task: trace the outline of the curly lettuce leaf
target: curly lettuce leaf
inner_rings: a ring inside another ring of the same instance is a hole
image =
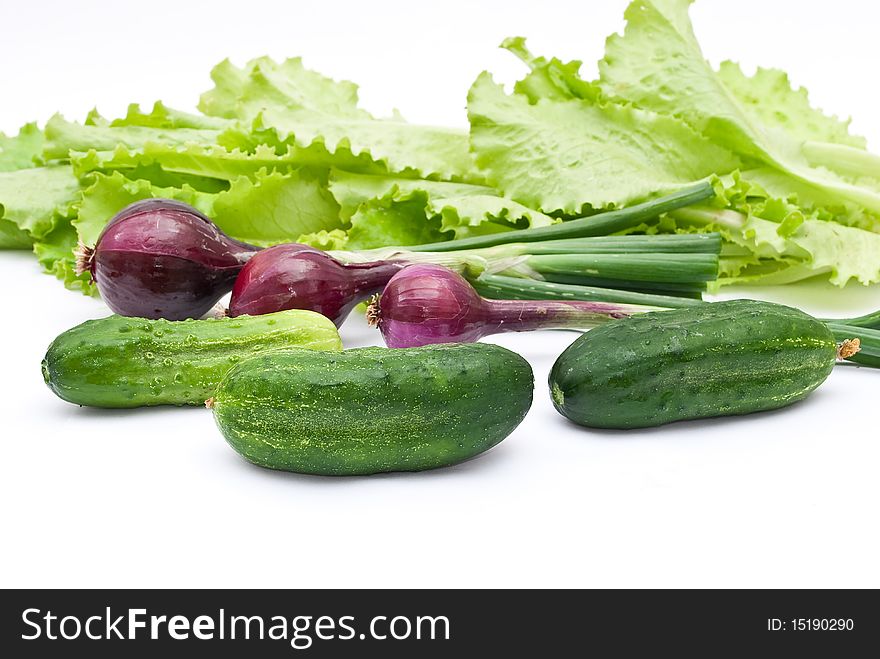
[[[786,240],[786,248],[783,256],[775,259],[742,259],[742,266],[730,273],[730,261],[722,258],[722,271],[717,286],[738,283],[769,285],[782,285],[821,275],[827,276],[832,284],[842,287],[855,280],[864,285],[880,283],[880,265],[877,255],[880,244],[880,236],[860,229],[818,220],[805,220]]]
[[[527,207],[510,199],[494,195],[473,195],[430,198],[427,208],[429,215],[441,217],[441,232],[453,232],[455,238],[463,238],[479,235],[521,229],[542,227],[557,223],[561,220]]]
[[[705,59],[693,30],[688,13],[692,0],[633,0],[625,11],[626,25],[624,33],[611,35],[606,42],[605,58],[599,62],[601,86],[610,95],[665,114],[680,117],[701,132],[741,155],[773,165],[778,156],[789,157],[788,151],[799,152],[799,141],[806,139],[826,140],[846,134],[846,125],[811,108],[804,90],[792,90],[787,78],[774,71],[760,71],[750,80],[733,63],[726,63],[717,74]],[[846,136],[846,143],[854,143]]]
[[[221,118],[186,112],[165,106],[161,101],[156,101],[149,113],[143,112],[138,104],[129,104],[125,117],[108,122],[110,127],[137,126],[170,129],[222,130],[230,125],[230,121]],[[98,123],[93,115],[90,121],[86,122],[94,125]]]
[[[323,142],[317,141],[303,147],[296,144],[286,143],[280,139],[278,133],[272,128],[267,129],[263,127],[262,116],[258,116],[254,121],[247,125],[240,123],[223,130],[218,137],[218,144],[231,151],[240,151],[252,154],[258,153],[260,149],[270,148],[280,157],[304,166],[326,168],[335,168],[347,171],[380,175],[388,173],[388,169],[383,163],[375,161],[368,152],[354,154],[346,145],[340,145],[332,152],[327,149]]]
[[[17,135],[9,137],[0,132],[0,249],[30,249],[33,242],[31,235],[23,225],[30,212],[29,206],[35,214],[47,213],[32,205],[37,200],[33,196],[29,200],[23,197],[28,194],[27,181],[21,181],[22,178],[33,181],[32,173],[21,176],[3,177],[1,173],[34,169],[40,162],[40,155],[43,150],[43,133],[34,122],[22,126]],[[34,218],[36,226],[42,225],[46,219]],[[48,212],[48,218],[51,224],[52,213]],[[24,183],[25,187],[18,190],[20,183]],[[11,207],[8,212],[6,206]]]
[[[62,218],[68,216],[70,204],[75,200],[79,187],[75,177],[65,168],[53,167],[39,167],[44,138],[42,133],[34,122],[22,127],[16,136],[8,137],[0,132],[0,249],[30,249],[35,241],[44,238]]]
[[[338,205],[321,178],[305,171],[298,171],[285,174],[278,172],[268,172],[264,170],[252,178],[242,177],[235,180],[228,191],[219,193],[214,198],[210,216],[222,230],[238,239],[261,246],[265,246],[297,240],[300,235],[342,228]]]
[[[125,206],[146,198],[170,198],[188,203],[207,215],[227,234],[237,239],[263,246],[296,240],[300,235],[321,231],[331,231],[341,226],[338,214],[338,206],[321,178],[304,172],[281,173],[262,171],[252,178],[241,177],[233,181],[229,189],[219,193],[206,193],[187,186],[176,188],[159,187],[146,180],[131,180],[117,171],[110,175],[94,174],[95,182],[83,192],[77,215],[73,223],[83,244],[93,245],[108,221]]]
[[[853,135],[849,132],[850,121],[827,115],[811,106],[807,90],[803,87],[795,88],[784,71],[759,67],[754,75],[748,77],[737,63],[728,60],[721,63],[716,73],[717,78],[746,114],[752,117],[757,126],[783,131],[798,141],[804,142],[812,140],[846,145],[863,149],[867,146],[864,137]]]
[[[216,87],[202,95],[199,107],[207,115],[253,123],[252,130],[261,134],[260,141],[303,149],[316,147],[331,157],[338,153],[342,160],[367,158],[393,172],[429,178],[464,180],[477,177],[468,148],[467,132],[456,129],[408,124],[398,118],[378,119],[358,106],[357,86],[349,82],[338,82],[305,68],[298,57],[277,63],[268,58],[258,58],[239,70],[226,60],[211,72]]]
[[[0,172],[0,218],[12,223],[35,239],[40,239],[51,231],[59,218],[70,217],[69,207],[76,200],[80,187],[77,179],[67,166],[52,166],[50,167],[38,167],[7,172]]]
[[[788,253],[803,262],[807,263],[814,272],[830,272],[830,283],[844,287],[852,278],[865,285],[880,283],[880,235],[831,222],[807,219],[787,236],[789,247]]]
[[[215,144],[220,131],[215,129],[189,128],[173,128],[144,125],[125,125],[81,124],[65,120],[61,115],[55,114],[46,124],[43,157],[49,160],[58,159],[63,160],[69,158],[71,152],[112,151],[120,144],[130,148],[140,148],[149,142],[170,145],[183,145],[188,143]]]
[[[822,219],[819,211],[808,212],[788,199],[770,197],[764,188],[749,181],[745,172],[726,179],[713,206],[703,206],[680,209],[670,214],[666,231],[710,230],[720,232],[727,242],[722,250],[719,285],[734,283],[767,284],[784,284],[819,275],[827,275],[833,285],[844,286],[853,279],[865,285],[880,282],[880,234]]]
[[[346,231],[341,229],[336,229],[329,231],[324,230],[299,236],[296,242],[309,245],[326,251],[335,250],[345,250],[348,240],[348,235]]]
[[[97,290],[88,273],[76,274],[76,265],[75,252],[78,242],[77,230],[68,222],[60,222],[53,230],[34,245],[34,252],[44,271],[62,281],[66,287],[72,290],[77,290],[87,295],[97,295]]]
[[[366,119],[372,118],[367,112],[357,108],[358,100],[358,86],[350,81],[337,81],[306,68],[300,58],[289,58],[278,63],[267,56],[250,60],[243,68],[237,68],[227,59],[216,66],[210,74],[215,87],[201,95],[198,109],[206,115],[231,119],[252,119],[267,108],[293,111],[304,110],[338,117],[343,116]]]
[[[497,195],[497,191],[488,186],[471,184],[408,178],[388,175],[366,175],[335,169],[330,171],[329,187],[340,206],[340,213],[343,220],[348,221],[361,204],[372,199],[382,198],[398,192],[402,195],[422,191],[431,199],[457,198],[470,196]]]
[[[547,213],[581,214],[587,209],[619,207],[678,190],[718,171],[730,171],[738,166],[738,160],[724,149],[708,141],[679,120],[625,105],[595,104],[579,99],[565,100],[539,99],[533,105],[521,94],[508,95],[486,72],[477,78],[469,93],[468,108],[471,125],[471,140],[479,165],[484,168],[491,183],[514,200]]]
[[[358,249],[392,246],[403,246],[437,242],[453,237],[458,238],[508,231],[529,226],[543,226],[560,221],[506,199],[495,195],[467,194],[456,197],[432,196],[431,189],[420,189],[414,180],[412,187],[400,188],[392,185],[383,196],[360,198],[356,205],[349,207],[347,229],[314,232],[300,237],[299,241],[327,250]]]
[[[526,40],[522,37],[513,37],[504,40],[500,46],[515,55],[530,68],[529,74],[515,83],[514,92],[528,96],[530,102],[535,103],[538,99],[565,100],[576,98],[591,101],[598,101],[601,95],[601,89],[597,84],[583,80],[579,73],[582,62],[576,60],[566,63],[556,58],[547,59],[543,57],[533,55],[526,46]]]
[[[410,124],[400,120],[334,118],[330,120],[319,115],[311,116],[305,112],[293,113],[267,109],[260,116],[261,125],[274,131],[281,144],[305,149],[313,145],[320,145],[330,154],[340,153],[344,157],[366,155],[389,171],[414,176],[444,180],[465,180],[478,178],[468,149],[467,133],[458,129]]]
[[[418,211],[418,220],[413,220],[420,224],[426,219],[440,218],[440,232],[451,232],[455,239],[522,228],[545,226],[561,221],[502,196],[495,189],[485,186],[404,178],[389,176],[368,176],[333,170],[330,177],[330,189],[340,206],[340,215],[343,221],[349,221],[362,205],[380,199],[383,206],[396,201],[404,202],[410,211]],[[414,198],[425,200],[421,210],[408,202]]]
[[[85,153],[73,153],[71,159],[73,169],[79,177],[94,171],[105,172],[118,171],[133,179],[129,172],[140,167],[158,166],[164,172],[202,179],[209,178],[221,181],[227,181],[243,176],[253,176],[261,170],[289,171],[301,164],[293,154],[277,155],[272,147],[261,145],[252,153],[235,150],[228,150],[222,146],[194,144],[177,145],[148,142],[139,149],[130,149],[121,144],[111,151],[99,151],[91,150]]]
[[[858,138],[843,137],[845,125],[811,108],[803,92],[782,84],[778,74],[760,72],[749,80],[729,64],[718,75],[705,59],[693,31],[687,11],[692,0],[634,0],[626,10],[627,25],[623,34],[612,35],[607,41],[605,58],[600,62],[600,82],[607,95],[665,115],[680,117],[701,134],[745,159],[773,167],[793,178],[817,187],[841,200],[861,205],[873,212],[880,212],[880,189],[860,184],[832,171],[837,168],[832,156],[825,163],[807,159],[803,153],[805,139],[846,141],[843,146],[858,144]],[[771,96],[756,103],[752,100],[769,91]]]
[[[82,193],[81,199],[77,206],[77,214],[71,223],[77,231],[80,242],[90,246],[94,245],[109,220],[127,205],[144,199],[155,198],[166,198],[178,200],[191,205],[210,216],[213,202],[213,195],[201,193],[189,187],[177,188],[164,188],[153,185],[150,181],[141,179],[135,180],[128,179],[117,171],[110,175],[94,174],[92,183]]]
[[[35,123],[30,123],[23,126],[17,135],[9,137],[0,131],[0,172],[4,172],[35,167],[41,163],[40,158],[42,151],[44,138],[42,132]]]
[[[880,234],[880,214],[874,213],[859,205],[843,200],[836,196],[828,194],[827,190],[796,180],[770,167],[763,167],[743,171],[743,178],[748,181],[754,196],[784,201],[790,211],[799,210],[811,217],[827,220]]]
[[[347,231],[346,249],[368,249],[377,247],[417,245],[445,240],[440,228],[440,219],[427,216],[425,212],[427,198],[424,193],[413,193],[408,199],[394,199],[390,197],[374,200],[361,205],[351,219],[351,228]]]
[[[7,249],[15,250],[20,249],[30,249],[33,241],[30,235],[25,231],[19,228],[15,222],[0,218],[0,250]]]

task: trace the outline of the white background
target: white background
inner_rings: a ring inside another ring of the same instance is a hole
[[[460,587],[473,586],[702,587],[879,587],[877,500],[878,496],[880,372],[842,367],[809,400],[786,410],[743,418],[677,424],[649,431],[610,433],[576,428],[551,409],[545,383],[549,366],[575,335],[561,331],[502,336],[497,341],[523,354],[534,366],[537,385],[533,410],[517,431],[492,452],[458,467],[423,473],[335,479],[271,472],[248,465],[227,447],[206,409],[90,410],[55,399],[42,382],[39,361],[53,336],[82,321],[108,314],[102,303],[66,291],[25,253],[0,253],[0,281],[4,282],[0,384],[0,586]],[[536,52],[583,59],[591,76],[607,35],[621,28],[625,2],[211,2],[32,2],[0,6],[0,129],[8,133],[27,120],[44,120],[57,111],[80,120],[94,104],[107,115],[119,115],[130,100],[193,109],[212,65],[227,56],[240,65],[253,55],[302,56],[313,69],[361,83],[364,106],[380,114],[397,107],[412,121],[465,125],[464,98],[471,80],[486,67],[508,82],[523,71],[513,57],[494,48],[505,36],[524,34]],[[880,12],[872,1],[790,2],[701,0],[691,12],[707,57],[782,67],[826,110],[854,117],[853,128],[880,149],[876,36]],[[787,301],[817,313],[845,316],[880,308],[880,290],[814,285],[732,292]],[[342,330],[347,346],[375,343],[379,337],[354,317]]]

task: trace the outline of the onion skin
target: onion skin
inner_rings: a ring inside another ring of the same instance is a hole
[[[231,288],[236,277],[244,265],[259,248],[228,237],[205,216],[186,204],[166,199],[151,199],[132,204],[121,211],[106,226],[93,249],[84,248],[80,255],[79,270],[90,272],[104,300],[113,311],[119,315],[178,320],[202,317]]]
[[[473,342],[495,333],[555,328],[590,328],[598,324],[655,308],[631,305],[584,301],[488,300],[481,297],[464,277],[442,266],[430,264],[416,264],[405,267],[389,281],[379,298],[372,303],[367,318],[379,327],[388,348],[407,348],[442,343]]]
[[[253,257],[242,270],[234,285],[228,312],[229,316],[258,315],[291,309],[304,309],[318,312],[330,319],[339,327],[355,305],[382,290],[385,285],[405,264],[391,261],[350,264],[343,264],[324,252],[307,246],[291,243],[268,248]]]

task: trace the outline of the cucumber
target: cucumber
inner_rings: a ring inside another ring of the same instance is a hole
[[[837,359],[837,346],[830,330],[822,322],[798,310],[766,302],[738,300],[679,310],[648,313],[604,325],[579,337],[556,361],[548,379],[555,409],[573,421],[584,426],[623,429],[654,426],[681,420],[748,413],[783,407],[804,398],[828,377]]]
[[[341,350],[342,345],[334,324],[325,317],[311,311],[292,310],[257,316],[183,321],[151,320],[114,315],[103,319],[88,321],[63,333],[51,344],[42,363],[44,379],[53,392],[64,400],[81,405],[115,408],[161,405],[201,405],[212,395],[216,386],[229,369],[243,358],[274,350],[300,347],[318,350]]]
[[[393,471],[416,471],[452,465],[486,451],[509,435],[525,416],[532,402],[533,376],[529,364],[519,355],[496,345],[475,343],[435,345],[408,349],[364,348],[335,353],[297,351],[270,354],[243,361],[225,376],[210,404],[219,427],[231,447],[254,464],[274,469],[320,475],[359,475]]]

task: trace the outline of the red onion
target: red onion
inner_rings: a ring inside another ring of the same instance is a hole
[[[77,264],[78,272],[89,271],[104,300],[113,311],[120,315],[175,320],[201,317],[229,290],[242,267],[259,248],[230,238],[206,217],[195,209],[180,202],[164,199],[150,199],[132,204],[120,211],[107,225],[93,248],[81,246]]]
[[[429,344],[476,341],[485,336],[502,332],[557,328],[590,328],[607,321],[626,317],[634,313],[656,310],[652,307],[636,305],[581,301],[490,300],[482,298],[462,276],[444,267],[431,264],[409,265],[392,277],[379,297],[371,303],[367,313],[371,324],[378,325],[387,346],[393,348],[415,347]]]
[[[394,261],[343,264],[324,252],[299,244],[284,244],[269,248],[253,256],[235,281],[228,313],[232,316],[265,314],[288,309],[307,309],[323,314],[339,326],[355,305],[381,290],[393,275],[406,264]]]

